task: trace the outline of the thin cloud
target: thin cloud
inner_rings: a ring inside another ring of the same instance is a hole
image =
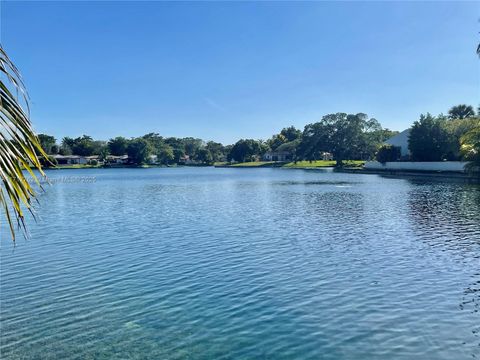
[[[222,106],[212,99],[207,97],[204,98],[204,99],[207,104],[208,105],[212,108],[216,110],[218,110],[224,112],[226,111],[226,108]]]

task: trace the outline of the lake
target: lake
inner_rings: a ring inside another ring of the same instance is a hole
[[[469,359],[480,356],[480,186],[458,182],[387,178],[376,175],[345,174],[322,170],[178,168],[106,169],[48,171],[52,184],[39,196],[38,221],[29,223],[30,239],[18,238],[15,248],[2,227],[1,250],[1,359],[357,359]]]

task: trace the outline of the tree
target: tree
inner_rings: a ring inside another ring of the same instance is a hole
[[[449,117],[451,119],[463,119],[475,116],[475,112],[473,107],[469,105],[461,104],[460,105],[454,106],[448,111]]]
[[[456,119],[445,121],[445,125],[447,130],[449,134],[452,150],[452,160],[460,160],[462,156],[461,151],[461,140],[463,136],[472,130],[480,126],[480,118],[469,117],[471,118]]]
[[[267,145],[259,141],[251,139],[241,139],[234,144],[228,155],[228,160],[234,160],[240,162],[248,162],[255,161],[256,156],[261,156],[266,151]]]
[[[388,145],[382,145],[379,149],[376,155],[376,160],[381,163],[392,162],[397,161],[400,159],[401,155],[401,148],[396,146]]]
[[[169,145],[163,142],[162,143],[160,147],[156,149],[157,160],[160,164],[167,165],[173,162],[174,158],[175,158],[173,150],[173,148]]]
[[[128,140],[125,138],[120,136],[110,139],[108,142],[108,148],[111,155],[117,156],[121,156],[126,154],[127,152]]]
[[[38,137],[40,144],[45,152],[50,155],[50,154],[54,154],[56,153],[52,152],[53,149],[56,144],[56,141],[55,137],[49,135],[43,134],[39,134]]]
[[[273,135],[267,142],[268,145],[271,150],[276,151],[278,147],[282,145],[288,141],[285,136],[281,134],[276,134],[278,135]]]
[[[182,141],[184,145],[185,153],[191,157],[193,159],[197,150],[204,146],[203,140],[191,137],[186,137],[188,138],[183,138]]]
[[[199,161],[204,164],[209,164],[213,163],[213,158],[210,152],[207,148],[204,147],[197,150],[195,155],[194,160]]]
[[[59,152],[62,155],[72,155],[73,152],[72,149],[74,145],[75,141],[73,138],[68,137],[64,137],[62,140]]]
[[[225,147],[220,143],[214,142],[215,141],[210,141],[206,144],[206,148],[209,152],[211,157],[211,162],[216,162],[223,161],[226,157]]]
[[[171,146],[173,150],[173,155],[174,157],[172,162],[179,163],[181,158],[185,157],[185,146],[182,140],[178,138],[172,137],[164,139],[165,143]]]
[[[431,114],[427,113],[426,115],[421,114],[419,121],[415,121],[411,129],[409,140],[409,148],[412,160],[417,161],[441,161],[447,159],[454,151],[451,138],[447,130],[445,119],[433,117]]]
[[[480,176],[480,125],[465,133],[461,138],[461,152],[464,160],[470,161],[466,169],[476,173]]]
[[[151,150],[148,141],[142,138],[135,138],[129,142],[127,148],[127,152],[130,162],[136,165],[140,165],[144,164],[148,162],[149,155],[151,154]]]
[[[95,144],[92,138],[93,137],[91,137],[87,135],[82,135],[84,136],[74,139],[73,145],[71,148],[74,155],[86,156],[90,156],[94,154],[95,150]]]
[[[109,150],[108,146],[106,146],[102,148],[98,155],[99,155],[99,160],[104,162],[105,161],[106,161],[109,154]]]
[[[36,196],[36,192],[26,173],[30,174],[31,179],[40,187],[39,176],[31,170],[37,168],[41,176],[45,176],[38,156],[48,157],[33,129],[28,112],[23,109],[28,106],[28,99],[25,88],[18,70],[9,58],[0,44],[0,69],[6,76],[0,79],[0,136],[0,179],[2,183],[0,187],[0,205],[8,223],[13,240],[15,241],[15,230],[14,223],[16,219],[17,226],[25,229],[25,211],[32,213],[32,201]],[[15,94],[22,93],[22,98],[18,98]],[[9,82],[3,81],[8,78]]]
[[[296,129],[294,126],[289,126],[291,127],[284,128],[280,133],[286,140],[286,142],[291,142],[296,140],[300,138],[302,134],[301,130]]]
[[[376,150],[377,140],[372,140],[371,134],[381,131],[381,127],[377,120],[373,119],[369,120],[367,115],[362,113],[355,114],[338,113],[325,115],[320,122],[312,124],[308,124],[305,128],[302,135],[302,139],[297,149],[297,153],[299,157],[310,161],[320,159],[323,152],[331,152],[337,162],[337,166],[342,166],[344,160],[362,159],[367,156],[373,156],[374,152],[372,149]],[[376,146],[369,146],[372,144]]]

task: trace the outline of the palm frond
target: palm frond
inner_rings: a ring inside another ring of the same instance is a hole
[[[16,227],[25,230],[25,211],[29,212],[34,216],[32,202],[36,195],[34,184],[41,188],[39,177],[34,170],[38,170],[41,176],[45,176],[40,163],[39,156],[47,157],[31,125],[29,113],[29,98],[19,72],[0,44],[0,172],[0,208],[6,218],[13,240],[15,240]]]

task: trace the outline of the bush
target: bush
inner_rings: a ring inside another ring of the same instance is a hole
[[[390,145],[382,145],[378,151],[376,155],[376,160],[382,163],[398,161],[400,159],[401,155],[401,148],[399,147],[394,146]]]

